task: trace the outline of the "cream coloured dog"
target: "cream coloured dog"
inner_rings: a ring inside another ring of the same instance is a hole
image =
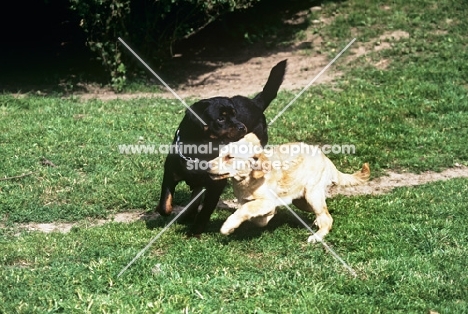
[[[245,221],[249,220],[259,226],[266,226],[276,212],[276,207],[291,203],[305,211],[315,213],[316,217],[315,223],[318,227],[318,232],[309,238],[309,242],[321,241],[326,234],[331,230],[333,220],[327,209],[326,200],[327,188],[333,184],[345,186],[361,184],[368,180],[370,173],[369,165],[365,163],[360,171],[353,174],[345,174],[338,171],[332,162],[323,153],[319,147],[300,143],[292,143],[276,146],[271,150],[263,149],[260,145],[260,141],[253,133],[249,133],[239,141],[230,143],[221,150],[219,157],[210,162],[208,171],[213,179],[232,178],[234,191],[240,206],[225,222],[221,229],[221,233],[226,235],[230,234]]]

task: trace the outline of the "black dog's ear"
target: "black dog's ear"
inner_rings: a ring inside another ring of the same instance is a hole
[[[192,122],[204,129],[208,126],[207,125],[203,118],[205,110],[206,110],[210,103],[206,100],[202,100],[197,102],[190,106],[190,108],[186,109],[186,115],[189,119]]]

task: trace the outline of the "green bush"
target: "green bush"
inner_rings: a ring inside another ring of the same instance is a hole
[[[70,8],[77,13],[81,20],[80,25],[87,35],[87,44],[90,50],[95,53],[109,75],[114,89],[121,90],[126,81],[125,72],[132,63],[129,55],[122,53],[122,47],[117,40],[120,36],[136,48],[144,56],[151,59],[152,63],[157,63],[171,55],[173,44],[179,40],[195,33],[224,14],[236,10],[241,10],[249,7],[260,0],[164,0],[154,1],[106,0],[70,0]]]

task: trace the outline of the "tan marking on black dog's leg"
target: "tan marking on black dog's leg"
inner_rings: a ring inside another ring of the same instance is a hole
[[[156,208],[156,211],[162,215],[166,216],[171,214],[173,209],[172,205],[172,201],[173,197],[171,193],[167,193],[162,197],[159,203]]]
[[[177,182],[172,174],[168,173],[169,171],[165,170],[164,174],[163,181],[161,188],[161,192],[160,201],[157,207],[156,206],[156,211],[165,216],[172,214],[173,207],[172,206],[173,196]]]

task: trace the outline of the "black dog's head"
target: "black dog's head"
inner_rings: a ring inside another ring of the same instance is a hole
[[[222,142],[229,142],[236,141],[243,137],[247,132],[246,126],[236,118],[236,111],[231,99],[226,97],[216,97],[197,102],[191,106],[191,110],[186,109],[186,115],[192,123],[198,128],[204,132],[206,138]]]

